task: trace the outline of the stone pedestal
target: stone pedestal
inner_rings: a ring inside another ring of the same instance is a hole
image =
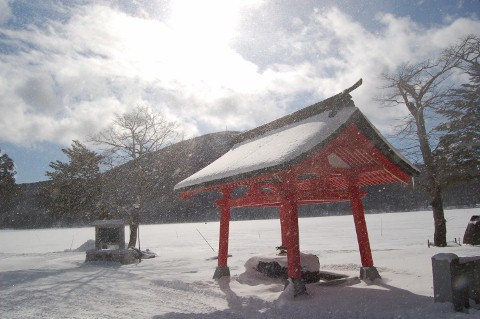
[[[125,223],[121,220],[100,220],[93,223],[95,227],[95,249],[86,251],[86,262],[98,261],[103,262],[118,262],[122,264],[129,264],[137,262],[141,258],[140,253],[135,250],[125,249]]]
[[[115,250],[90,250],[86,252],[86,262],[98,261],[101,262],[117,262],[123,264],[130,264],[138,262],[139,258],[137,251],[133,250],[122,249],[122,250],[119,249]]]
[[[377,279],[381,279],[381,276],[380,276],[376,267],[361,267],[360,270],[360,279],[363,280],[368,280],[373,281]]]
[[[294,297],[295,297],[308,294],[306,288],[305,280],[302,278],[294,278],[290,279],[292,282],[294,290]]]
[[[214,274],[213,279],[218,279],[225,276],[230,276],[230,271],[228,266],[224,266],[226,267],[217,267]]]

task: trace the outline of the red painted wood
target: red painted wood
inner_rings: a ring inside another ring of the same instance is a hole
[[[221,210],[220,227],[219,239],[218,262],[218,267],[227,267],[228,252],[229,236],[230,209],[228,202],[230,196],[232,191],[231,189],[224,189],[223,192],[221,201],[217,201],[217,205],[219,205]]]
[[[358,187],[355,185],[351,185],[351,204],[357,237],[361,259],[362,266],[367,267],[373,267],[373,262],[366,223],[364,213],[363,206]]]
[[[281,245],[287,249],[288,241],[287,233],[289,229],[289,225],[287,217],[288,217],[288,213],[283,206],[280,206],[280,217],[281,237]]]
[[[306,180],[297,180],[298,188],[301,189],[303,184],[310,184],[323,185],[322,188],[330,190],[347,189],[349,184],[349,178],[354,170],[356,174],[357,183],[359,187],[370,185],[398,182],[410,183],[410,176],[380,152],[375,147],[361,132],[355,125],[351,124],[335,139],[329,143],[321,150],[290,169],[297,178],[307,173],[313,173],[317,175],[315,178]],[[279,179],[282,172],[263,174],[250,178],[215,186],[203,187],[181,193],[181,198],[187,198],[201,192],[212,190],[218,190],[225,187],[234,188],[240,186],[252,186],[251,192],[259,197],[260,201],[269,206],[269,202],[264,199],[269,196],[273,198],[278,195],[277,185],[270,181]],[[334,153],[349,165],[351,169],[334,168],[329,165],[327,157],[330,153]],[[247,200],[243,201],[239,199],[232,205],[247,206],[260,206],[261,204],[255,203],[254,196]],[[262,186],[272,188],[274,192],[268,195],[259,192]],[[277,205],[277,200],[272,200],[270,205]]]
[[[230,207],[280,206],[280,217],[282,246],[287,247],[288,269],[288,277],[293,278],[301,278],[298,217],[298,205],[331,202],[350,201],[356,230],[362,265],[366,267],[373,267],[373,262],[363,208],[362,199],[366,193],[359,188],[364,186],[400,182],[409,184],[410,176],[394,163],[381,153],[355,125],[351,124],[345,130],[316,153],[311,155],[306,159],[285,171],[263,174],[252,177],[223,184],[197,188],[181,193],[183,199],[205,191],[220,191],[223,195],[216,203],[221,209],[218,267],[227,267]],[[328,157],[333,153],[350,167],[333,167],[329,164]],[[232,190],[241,186],[249,187],[246,196],[231,198]]]
[[[284,232],[287,250],[288,272],[288,277],[294,279],[301,278],[301,270],[300,251],[299,238],[298,215],[298,206],[295,199],[294,182],[288,181],[284,183],[283,188],[284,199],[280,208],[281,214],[286,222]]]
[[[365,149],[368,153],[369,151],[373,157],[380,161],[384,171],[389,174],[396,179],[395,182],[403,182],[407,184],[411,181],[411,177],[398,166],[392,162],[375,147],[352,123],[348,129],[351,132],[356,132],[357,136],[357,141],[360,142],[360,147]],[[348,133],[348,131],[344,133]]]
[[[234,198],[230,199],[229,203],[230,207],[245,207],[268,206],[280,206],[282,200],[278,194],[268,194],[258,195],[248,195],[244,197]]]

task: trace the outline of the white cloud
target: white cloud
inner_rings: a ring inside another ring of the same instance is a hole
[[[365,29],[351,17],[345,15],[341,10],[335,8],[327,11],[316,11],[304,25],[301,32],[293,35],[295,45],[292,50],[296,54],[302,56],[303,60],[311,64],[310,69],[316,69],[311,78],[312,82],[318,84],[318,94],[324,98],[339,92],[353,83],[360,78],[364,78],[364,85],[352,93],[357,106],[385,133],[391,133],[396,119],[403,117],[406,113],[406,109],[386,109],[374,101],[374,97],[379,95],[379,89],[382,85],[380,81],[380,74],[384,71],[392,71],[401,64],[407,62],[415,63],[435,55],[443,48],[456,42],[459,38],[480,28],[480,22],[467,19],[460,19],[449,25],[429,28],[416,24],[408,18],[400,18],[390,14],[379,15],[378,18],[383,26],[374,32]]]
[[[60,105],[54,90],[55,85],[49,76],[39,75],[30,78],[18,88],[15,93],[34,111],[41,113],[51,114],[58,110]]]
[[[388,131],[394,118],[398,116],[398,110],[383,110],[372,100],[380,85],[378,77],[382,71],[394,69],[400,63],[426,57],[465,34],[480,29],[479,21],[460,19],[448,25],[428,29],[416,24],[409,19],[386,14],[377,16],[382,26],[375,32],[365,29],[361,24],[337,9],[312,12],[308,19],[292,18],[291,29],[274,28],[269,41],[246,39],[251,33],[241,33],[233,26],[225,32],[213,32],[216,23],[195,33],[175,29],[175,23],[167,19],[158,19],[148,14],[133,16],[105,5],[91,5],[72,9],[71,17],[63,22],[51,21],[41,26],[32,25],[20,30],[0,29],[9,45],[17,49],[13,53],[0,55],[0,109],[4,115],[0,119],[0,140],[19,143],[41,141],[70,144],[71,139],[82,139],[87,135],[104,127],[116,112],[123,112],[138,104],[146,104],[184,126],[187,136],[228,129],[248,129],[283,115],[292,110],[292,102],[298,103],[297,96],[307,94],[319,100],[339,92],[363,77],[364,85],[353,93],[356,103],[382,131]],[[235,48],[234,43],[255,44],[256,54],[248,58]]]
[[[12,12],[9,4],[9,0],[0,0],[0,25],[7,22],[12,16]]]

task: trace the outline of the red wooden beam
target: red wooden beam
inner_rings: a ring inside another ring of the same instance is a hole
[[[310,191],[304,191],[298,192],[297,190],[296,196],[296,200],[301,204],[312,204],[317,203],[336,202],[349,201],[351,197],[350,193],[345,190],[334,191],[324,190],[314,190]],[[361,191],[358,196],[364,197],[366,194],[366,192]]]
[[[268,206],[279,206],[282,200],[280,195],[271,193],[273,194],[253,195],[241,197],[234,197],[229,200],[229,206],[233,208],[234,207],[245,207]]]

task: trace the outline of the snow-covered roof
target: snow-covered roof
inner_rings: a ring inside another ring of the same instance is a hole
[[[260,173],[273,172],[285,169],[297,163],[326,144],[331,139],[344,129],[349,123],[354,123],[362,129],[377,148],[395,163],[411,174],[416,174],[416,169],[393,148],[354,105],[349,94],[349,90],[323,101],[244,133],[237,138],[236,143],[228,152],[201,170],[180,182],[175,186],[175,190],[186,190],[202,186],[210,186],[253,176]]]
[[[233,176],[277,166],[290,161],[298,157],[322,142],[352,115],[356,108],[342,109],[334,118],[329,119],[327,112],[313,116],[302,121],[277,129],[271,131],[254,138],[246,140],[233,146],[231,150],[215,161],[201,170],[176,185],[174,189],[178,189],[208,182],[214,180],[219,180]]]

